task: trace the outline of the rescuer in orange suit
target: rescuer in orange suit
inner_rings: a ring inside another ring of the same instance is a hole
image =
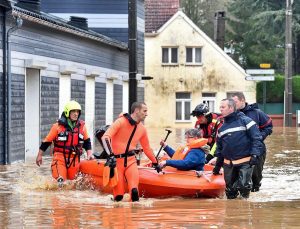
[[[143,102],[134,102],[131,107],[131,114],[126,113],[121,115],[107,130],[102,137],[102,141],[105,149],[110,155],[110,157],[116,158],[116,166],[118,174],[118,182],[113,188],[114,201],[121,201],[125,192],[125,179],[126,179],[132,202],[133,201],[139,201],[139,195],[138,191],[139,177],[135,154],[135,150],[138,143],[141,145],[146,155],[152,162],[155,167],[158,168],[158,164],[156,159],[150,146],[146,129],[142,123],[145,119],[147,115],[147,105]]]
[[[73,180],[76,176],[79,170],[80,157],[82,153],[83,148],[86,150],[88,159],[92,159],[93,157],[91,149],[91,143],[85,124],[85,122],[79,119],[81,112],[81,107],[79,103],[73,100],[65,104],[64,110],[60,118],[52,127],[50,131],[41,144],[36,159],[36,163],[39,167],[42,163],[42,155],[53,142],[54,144],[52,163],[51,165],[52,173],[53,178],[57,180],[60,186],[66,179]]]

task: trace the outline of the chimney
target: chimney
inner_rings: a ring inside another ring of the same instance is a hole
[[[85,30],[88,30],[88,25],[87,18],[74,16],[71,16],[70,19],[71,20],[67,23],[73,26],[78,27]]]
[[[223,50],[224,50],[225,36],[225,11],[218,11],[215,13],[214,30],[214,40],[219,47]]]
[[[26,9],[30,11],[40,12],[40,0],[19,0],[17,4],[15,5],[21,8]]]

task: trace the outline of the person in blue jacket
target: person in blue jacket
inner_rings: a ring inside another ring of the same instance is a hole
[[[235,101],[237,109],[242,112],[247,116],[251,118],[254,122],[255,121],[258,126],[260,132],[262,136],[262,152],[260,157],[259,158],[258,163],[254,168],[253,172],[252,177],[253,186],[251,192],[255,192],[259,191],[261,185],[262,177],[263,179],[262,172],[266,157],[266,147],[264,143],[264,141],[267,137],[268,136],[272,134],[273,124],[272,125],[272,120],[269,116],[259,109],[256,103],[252,104],[249,104],[246,102],[244,94],[241,92],[237,92],[232,94],[232,99]]]
[[[262,143],[262,137],[255,122],[244,114],[236,110],[236,105],[233,99],[229,98],[222,100],[220,104],[220,110],[224,118],[224,124],[218,129],[216,154],[217,158],[216,164],[213,170],[213,174],[216,175],[220,174],[220,170],[223,165],[224,177],[226,185],[225,193],[228,199],[236,199],[240,193],[242,198],[248,198],[252,187],[252,176],[254,165],[258,164],[258,158],[261,153]]]
[[[208,140],[204,138],[202,138],[201,131],[197,129],[190,129],[185,132],[186,144],[185,146],[179,147],[176,151],[169,146],[162,140],[160,143],[164,148],[164,151],[168,154],[171,159],[166,160],[159,163],[159,167],[163,168],[166,166],[170,166],[179,170],[190,170],[203,171],[204,169],[206,153],[209,152],[209,147],[205,144],[207,144]]]

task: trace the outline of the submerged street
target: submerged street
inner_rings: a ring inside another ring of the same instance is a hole
[[[50,158],[45,158],[43,165],[40,169],[35,165],[34,158],[26,162],[0,167],[0,219],[2,223],[1,228],[143,228],[283,228],[299,228],[298,217],[300,213],[300,130],[296,128],[274,128],[273,134],[267,138],[266,143],[268,149],[261,192],[251,194],[249,200],[203,199],[189,199],[176,197],[165,199],[141,198],[139,203],[128,202],[128,198],[120,203],[115,203],[111,200],[111,196],[94,191],[90,185],[81,182],[80,177],[74,186],[70,185],[61,190],[51,183]],[[148,129],[152,148],[157,151],[159,147],[159,141],[166,135],[164,130]],[[167,142],[176,149],[180,142],[184,142],[184,130],[173,130]]]

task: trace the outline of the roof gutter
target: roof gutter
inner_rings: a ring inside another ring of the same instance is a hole
[[[116,47],[122,50],[128,50],[128,47],[126,43],[117,41],[103,35],[99,34],[92,34],[92,32],[81,29],[68,24],[63,22],[56,21],[52,19],[52,20],[44,16],[18,7],[14,7],[12,11],[12,15],[16,17],[19,17],[23,19],[49,27],[65,32],[67,32],[75,35],[93,40],[98,41],[107,45],[111,46]]]

